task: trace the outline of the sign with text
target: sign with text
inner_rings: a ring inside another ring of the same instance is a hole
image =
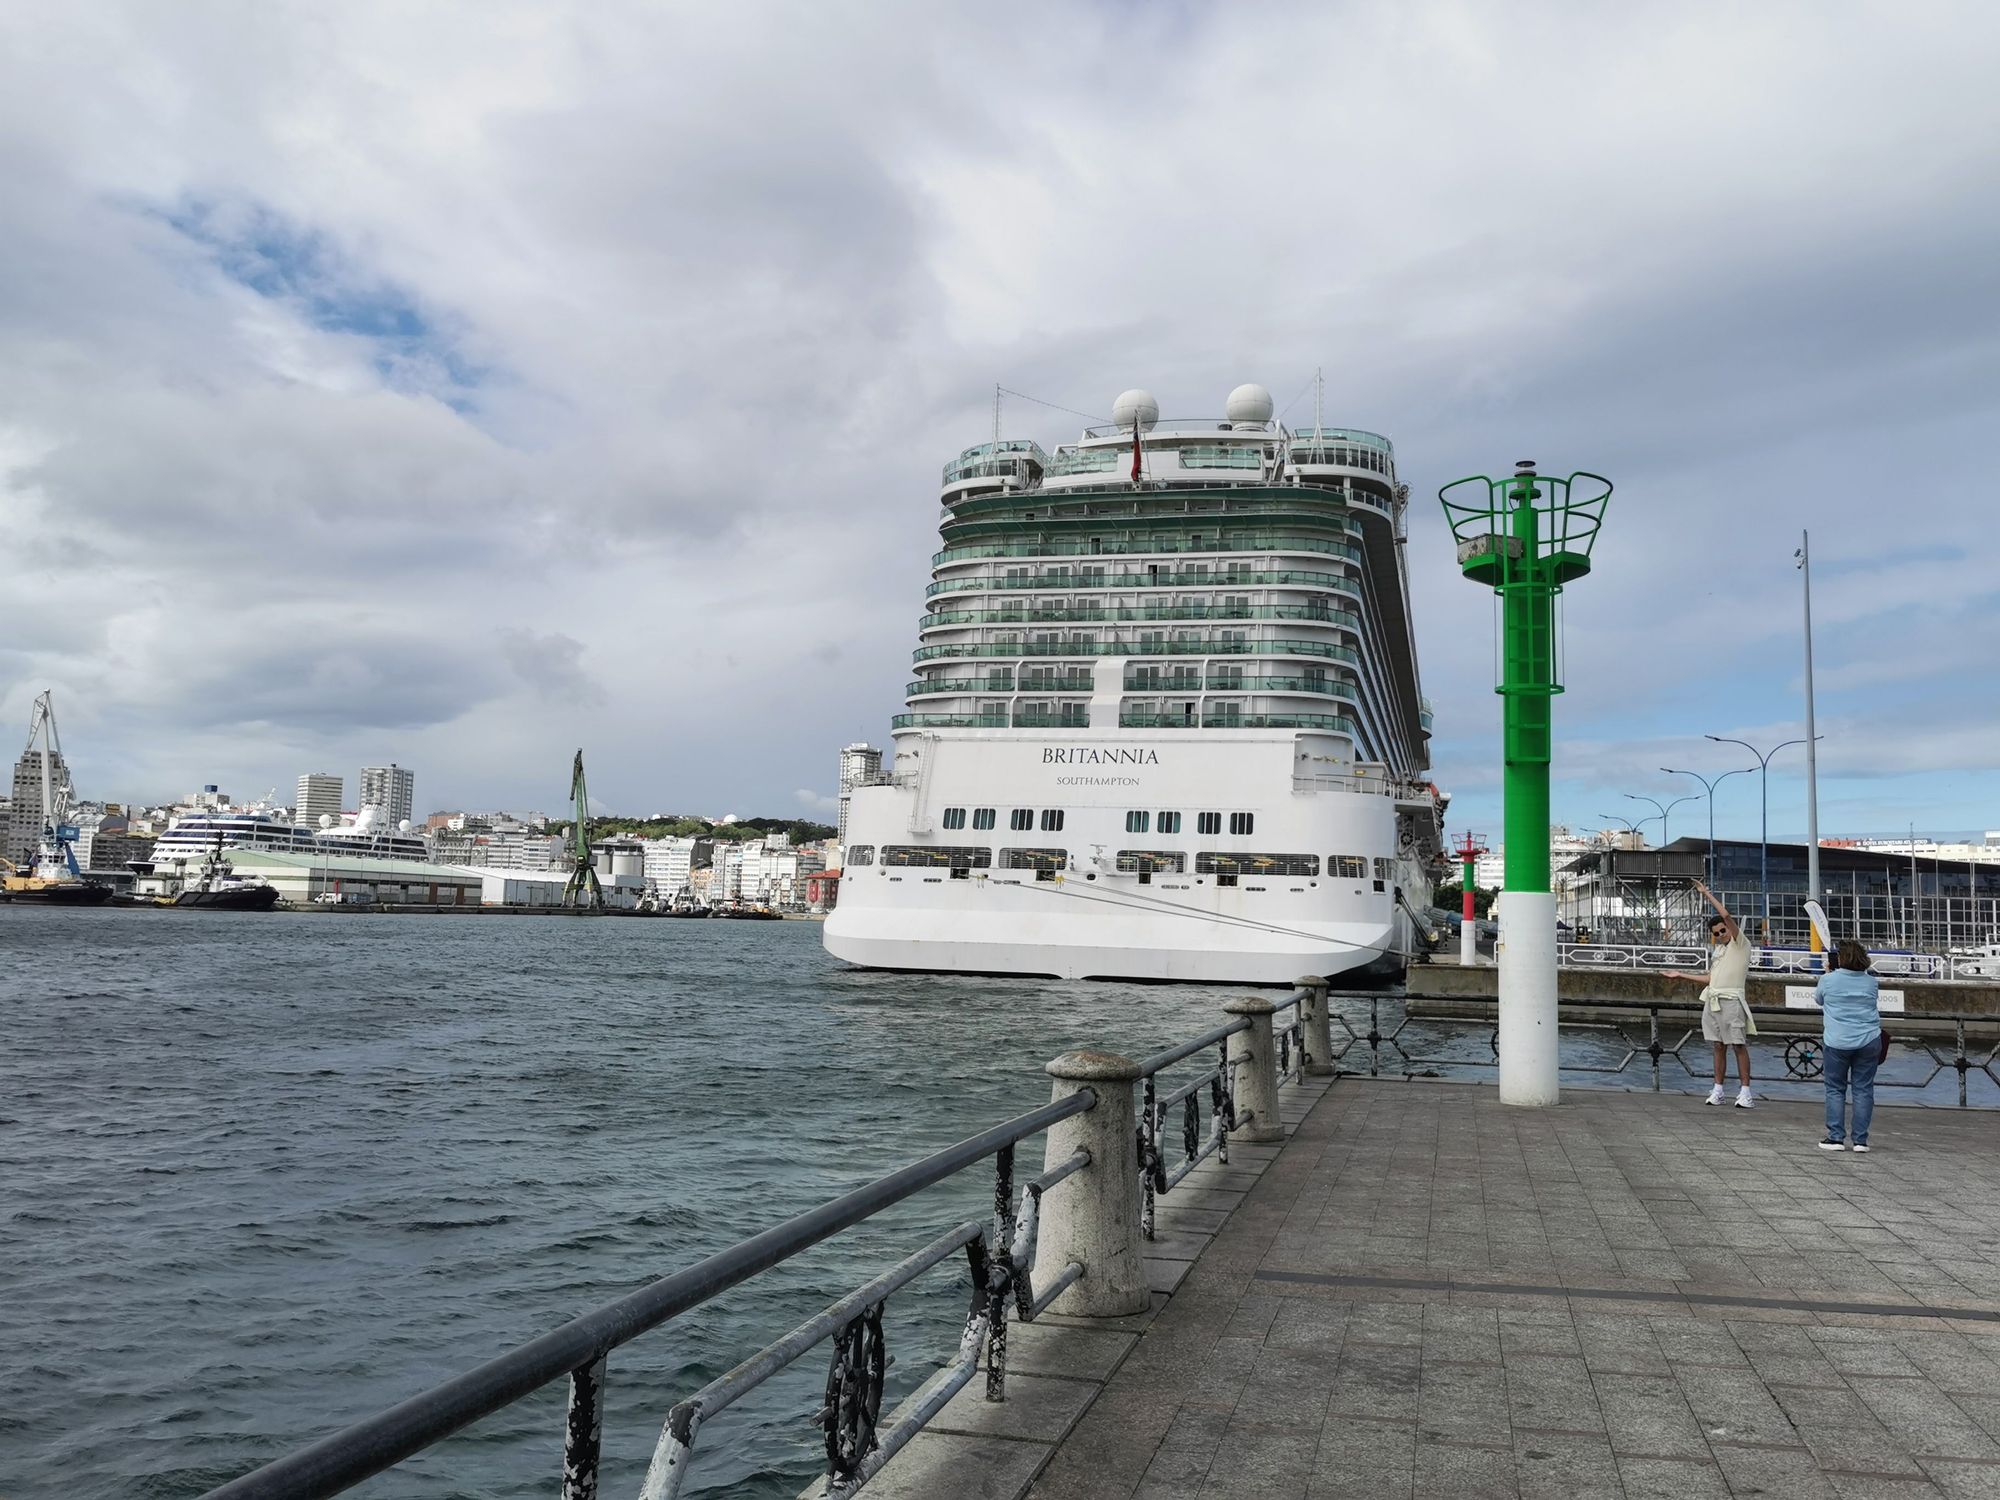
[[[1815,988],[1809,985],[1787,985],[1785,991],[1787,1008],[1814,1010],[1819,1009],[1814,1000]],[[1884,1013],[1904,1013],[1904,992],[1885,988],[1878,992],[1878,1009]]]

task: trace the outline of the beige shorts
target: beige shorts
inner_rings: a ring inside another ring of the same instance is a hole
[[[1716,991],[1705,989],[1702,993],[1702,1035],[1706,1041],[1731,1046],[1745,1045],[1749,1035],[1754,1034],[1755,1028],[1743,995],[1730,991]]]

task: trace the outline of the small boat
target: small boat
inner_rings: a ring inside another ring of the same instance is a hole
[[[716,914],[707,906],[677,905],[662,909],[661,914],[669,917],[686,918],[707,918]]]
[[[222,835],[218,830],[214,848],[205,859],[194,877],[170,899],[163,899],[161,904],[181,908],[269,911],[276,905],[280,895],[278,887],[266,881],[240,877],[222,856]]]
[[[783,919],[779,913],[766,907],[752,906],[734,906],[715,909],[713,914],[718,917],[739,920],[775,921]]]

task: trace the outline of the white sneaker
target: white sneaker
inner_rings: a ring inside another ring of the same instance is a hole
[[[1754,1106],[1754,1098],[1751,1090],[1747,1085],[1740,1088],[1734,1103],[1736,1108],[1750,1108]]]
[[[1707,1105],[1719,1105],[1724,1102],[1725,1094],[1724,1086],[1720,1084],[1715,1084],[1710,1092],[1706,1100]]]

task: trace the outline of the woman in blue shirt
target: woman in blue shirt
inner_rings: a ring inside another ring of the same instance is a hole
[[[1815,1001],[1824,1011],[1823,1035],[1826,1136],[1819,1144],[1824,1151],[1849,1149],[1845,1117],[1848,1093],[1852,1095],[1851,1150],[1866,1153],[1874,1099],[1874,1078],[1880,1058],[1881,1038],[1877,980],[1869,971],[1870,955],[1857,941],[1843,940],[1834,946],[1833,965],[1815,984]]]

